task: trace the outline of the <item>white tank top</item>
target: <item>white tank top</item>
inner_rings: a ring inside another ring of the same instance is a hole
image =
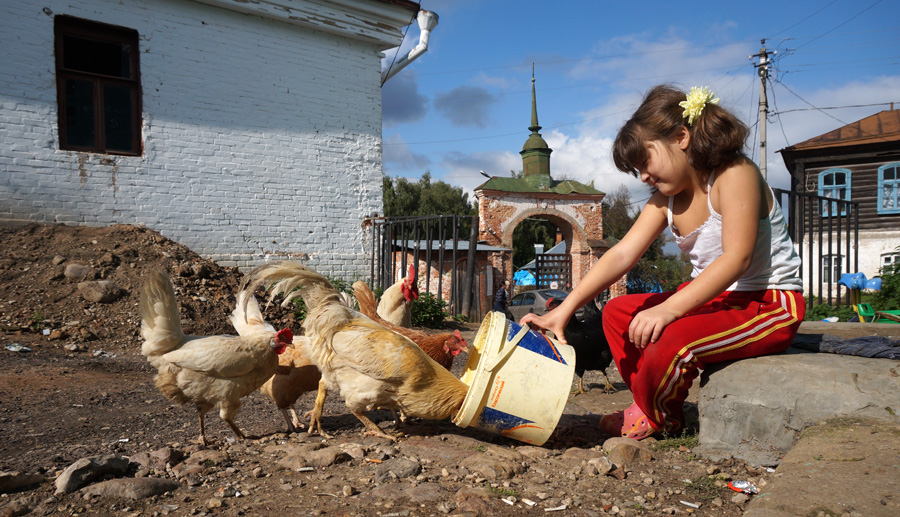
[[[780,206],[775,202],[773,193],[773,206],[767,218],[760,220],[755,247],[751,263],[745,272],[735,283],[728,287],[728,291],[753,291],[773,289],[786,290],[802,290],[803,286],[798,273],[802,263],[787,232],[787,228]],[[696,278],[710,263],[723,254],[722,241],[722,217],[713,208],[708,196],[715,178],[711,173],[708,183],[707,200],[710,217],[698,228],[686,236],[681,236],[674,224],[672,213],[674,197],[669,196],[667,216],[669,227],[679,248],[689,256],[693,267],[691,277]]]

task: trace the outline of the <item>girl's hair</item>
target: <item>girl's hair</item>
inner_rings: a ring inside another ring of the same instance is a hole
[[[700,173],[700,180],[705,181],[712,172],[739,159],[746,158],[742,151],[749,131],[746,125],[725,109],[715,104],[707,103],[701,115],[689,126],[683,115],[684,109],[679,103],[686,100],[686,93],[668,85],[658,85],[646,94],[641,105],[619,131],[613,145],[613,158],[617,168],[638,177],[640,169],[648,159],[645,143],[653,140],[666,141],[673,139],[682,127],[687,127],[691,135],[690,143],[686,152],[688,163]]]

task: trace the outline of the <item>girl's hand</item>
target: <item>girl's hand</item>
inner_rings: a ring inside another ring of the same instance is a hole
[[[663,305],[659,305],[640,312],[633,318],[629,326],[629,340],[633,343],[640,349],[645,349],[648,345],[657,341],[666,326],[676,320],[678,316]]]
[[[539,327],[550,331],[556,336],[556,340],[565,345],[567,342],[562,331],[569,320],[558,307],[542,316],[532,313],[527,314],[520,319],[519,324],[523,326],[530,325]]]

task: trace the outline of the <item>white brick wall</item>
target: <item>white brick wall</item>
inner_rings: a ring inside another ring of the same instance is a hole
[[[375,46],[329,34],[185,0],[44,0],[0,0],[0,209],[0,224],[35,222],[102,226],[117,223],[145,225],[224,265],[252,265],[269,256],[309,255],[309,263],[324,273],[351,278],[367,273],[367,256],[361,224],[363,217],[382,211],[380,60]],[[58,143],[52,16],[64,14],[135,29],[140,37],[144,156],[128,157],[60,151]]]

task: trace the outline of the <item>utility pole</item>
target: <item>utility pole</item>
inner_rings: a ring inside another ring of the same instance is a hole
[[[767,51],[765,47],[765,39],[762,39],[760,52],[756,55],[750,55],[748,59],[759,58],[759,62],[754,64],[760,79],[759,115],[760,133],[760,158],[759,165],[763,178],[767,180],[766,151],[766,136],[767,114],[766,80],[768,75],[769,56],[777,53],[777,51]]]

